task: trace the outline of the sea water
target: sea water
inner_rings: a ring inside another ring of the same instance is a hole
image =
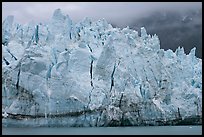
[[[2,130],[2,134],[5,135],[202,135],[202,127],[201,125],[199,126],[152,126],[132,127],[71,127],[67,128],[63,127],[57,128],[46,127],[32,128],[15,128],[3,127]]]

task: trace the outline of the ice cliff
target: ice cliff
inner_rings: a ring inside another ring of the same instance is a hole
[[[2,118],[3,126],[111,126],[152,125],[178,124],[182,122],[192,122],[197,123],[201,122],[202,114],[202,60],[195,56],[195,48],[192,49],[190,53],[186,55],[183,48],[178,47],[176,51],[160,49],[160,42],[157,35],[148,35],[145,28],[141,28],[141,33],[128,28],[114,28],[103,19],[96,21],[87,18],[75,24],[67,15],[62,14],[61,9],[56,9],[49,23],[45,24],[40,23],[38,24],[30,23],[22,25],[15,23],[13,16],[8,16],[2,23]]]

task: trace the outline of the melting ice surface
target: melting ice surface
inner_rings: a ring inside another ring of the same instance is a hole
[[[147,124],[156,125],[179,118],[184,119],[188,117],[202,117],[202,60],[196,57],[194,48],[186,55],[183,48],[178,47],[176,51],[160,49],[160,42],[157,35],[148,35],[145,28],[141,28],[141,36],[139,36],[137,31],[127,28],[122,29],[118,28],[114,28],[103,19],[96,21],[86,18],[80,22],[74,23],[68,16],[63,14],[60,9],[56,9],[49,23],[45,24],[38,24],[30,23],[22,25],[14,22],[14,16],[8,16],[2,24],[2,51],[3,49],[2,62],[3,69],[2,76],[2,98],[3,124],[8,125],[37,126],[102,126],[143,125]]]

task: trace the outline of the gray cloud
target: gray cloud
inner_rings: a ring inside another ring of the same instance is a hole
[[[132,19],[139,18],[143,16],[146,16],[153,11],[158,10],[170,10],[185,11],[189,9],[198,8],[202,8],[202,2],[47,2],[2,2],[2,18],[5,19],[9,15],[15,15],[15,21],[19,23],[26,23],[32,20],[36,22],[44,22],[49,20],[52,16],[54,10],[58,8],[62,9],[62,12],[69,15],[71,19],[76,22],[83,19],[85,17],[89,17],[93,19],[93,20],[97,20],[103,18],[116,24],[120,25],[124,25],[129,23]]]

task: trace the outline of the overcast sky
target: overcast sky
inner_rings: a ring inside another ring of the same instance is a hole
[[[146,16],[150,13],[155,10],[178,10],[182,11],[194,8],[202,8],[202,2],[2,2],[2,17],[3,21],[8,15],[14,15],[16,22],[21,23],[26,23],[32,20],[38,23],[47,21],[51,18],[53,13],[55,9],[60,8],[62,12],[69,15],[72,20],[76,22],[81,20],[85,17],[89,17],[94,20],[104,18],[107,20],[120,26],[121,25],[123,26],[129,22],[131,22],[131,19],[138,18],[142,16]]]

